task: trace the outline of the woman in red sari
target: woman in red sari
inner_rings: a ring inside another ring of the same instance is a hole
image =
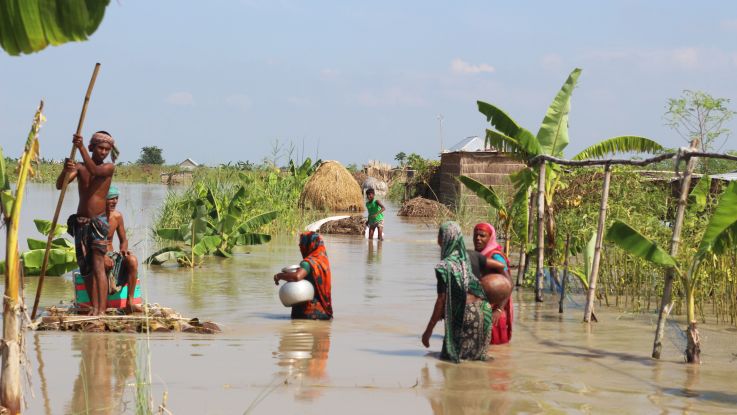
[[[496,233],[494,227],[488,223],[479,223],[474,227],[473,238],[474,246],[475,250],[488,258],[503,263],[506,276],[509,278],[509,263],[508,258],[504,255],[502,247],[496,242]],[[509,342],[512,337],[512,330],[513,310],[511,296],[504,305],[495,305],[492,331],[491,344],[504,344]]]
[[[304,260],[300,262],[300,268],[295,272],[282,272],[274,275],[274,282],[278,285],[280,280],[291,282],[307,279],[313,286],[315,294],[312,300],[292,306],[291,319],[331,320],[333,316],[331,293],[331,276],[330,265],[322,237],[316,232],[305,232],[300,235],[299,247]]]

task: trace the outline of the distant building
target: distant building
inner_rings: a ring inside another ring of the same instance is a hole
[[[178,164],[178,166],[180,170],[191,171],[198,167],[200,165],[199,164],[190,158],[185,159],[185,160]]]
[[[509,197],[514,190],[509,175],[526,168],[525,164],[512,158],[508,153],[486,148],[484,139],[474,136],[464,139],[442,153],[440,167],[432,179],[431,187],[436,190],[439,201],[453,207],[462,196],[468,205],[485,208],[487,204],[481,200],[457,180],[458,176],[465,175],[485,185],[493,187],[497,192]]]

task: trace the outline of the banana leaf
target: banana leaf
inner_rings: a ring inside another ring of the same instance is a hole
[[[177,261],[183,258],[187,258],[187,254],[179,247],[173,246],[169,246],[161,249],[157,251],[147,258],[146,257],[145,263],[155,265],[161,265],[168,261]]]
[[[569,270],[570,273],[577,277],[585,290],[588,291],[589,287],[588,276],[587,278],[588,273],[585,274],[585,273],[578,269],[570,267]]]
[[[706,207],[708,199],[710,188],[711,180],[709,176],[704,176],[699,179],[697,184],[694,188],[689,195],[689,200],[688,209],[697,212],[703,211]]]
[[[698,248],[697,255],[702,256],[711,251],[714,245],[718,239],[725,237],[725,232],[730,233],[734,228],[737,221],[737,182],[731,182],[720,197],[716,207],[710,219]]]
[[[257,229],[275,220],[278,215],[278,211],[270,211],[250,218],[243,223],[238,227],[237,232],[243,234]]]
[[[601,158],[618,153],[636,152],[641,153],[654,153],[663,150],[662,146],[656,142],[647,138],[639,136],[619,136],[611,138],[605,140],[588,147],[580,152],[571,159],[574,160],[579,160]]]
[[[49,250],[49,257],[46,275],[53,276],[59,276],[77,268],[76,256],[74,249],[64,248],[66,249],[54,248]],[[22,253],[21,257],[24,269],[25,275],[40,275],[40,271],[45,251],[45,242],[44,249],[35,249]]]
[[[497,194],[491,186],[487,186],[467,176],[461,175],[457,179],[480,198],[486,202],[495,209],[506,214],[508,211]]]
[[[490,122],[498,131],[507,136],[512,137],[516,136],[521,127],[507,114],[502,110],[495,106],[482,101],[477,101],[478,110],[486,116],[488,122]]]
[[[5,163],[5,159],[2,148],[0,145],[0,191],[10,190],[9,178],[7,172],[7,167]]]
[[[235,241],[235,245],[241,246],[248,245],[257,245],[267,243],[271,240],[271,236],[267,234],[249,233],[238,235]]]
[[[659,265],[677,267],[675,259],[662,249],[654,242],[646,238],[637,231],[625,223],[617,220],[608,228],[605,237],[607,241],[616,245],[625,251],[633,255]]]
[[[34,223],[38,231],[44,235],[48,236],[51,229],[52,222],[47,220],[38,219],[34,219]],[[67,230],[67,226],[62,224],[57,224],[54,230],[54,238],[66,232]]]
[[[44,49],[50,45],[58,45],[68,42],[85,40],[96,31],[104,16],[105,10],[110,0],[2,0],[0,4],[0,45],[9,55],[14,56],[36,52]]]
[[[192,250],[192,253],[197,256],[202,256],[210,253],[216,250],[222,241],[222,237],[215,235],[209,235],[203,236],[200,241],[196,243]]]
[[[593,267],[593,259],[595,251],[597,232],[594,232],[592,236],[586,245],[584,252],[584,272],[587,277],[591,274]]]
[[[581,72],[581,69],[575,68],[571,73],[549,107],[543,120],[539,131],[536,136],[543,154],[554,156],[561,156],[564,148],[568,145],[569,141],[568,130],[568,116],[570,109],[570,100],[571,96]]]
[[[183,241],[183,238],[181,234],[180,229],[176,228],[160,228],[156,230],[157,237],[158,236],[161,238],[166,240],[179,241]]]

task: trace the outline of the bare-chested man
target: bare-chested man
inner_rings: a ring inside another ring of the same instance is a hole
[[[108,255],[109,263],[106,263],[106,268],[111,267],[115,281],[113,282],[118,288],[128,283],[128,291],[125,312],[128,314],[141,311],[141,306],[133,304],[135,290],[137,283],[138,261],[136,256],[128,250],[128,241],[125,229],[123,215],[116,209],[118,202],[120,193],[116,186],[111,185],[107,195],[106,211],[109,223],[109,231],[107,236],[108,246]],[[117,231],[119,244],[119,251],[115,252],[113,248],[113,239]]]
[[[73,140],[82,158],[82,162],[76,163],[69,159],[65,159],[65,165],[56,182],[57,189],[61,189],[66,174],[70,180],[77,179],[79,198],[77,213],[69,217],[67,222],[69,233],[74,236],[77,261],[92,303],[91,315],[100,315],[105,313],[107,306],[108,285],[104,265],[104,260],[107,250],[108,223],[106,213],[106,198],[115,169],[114,162],[117,156],[117,150],[110,134],[104,131],[97,131],[90,140],[89,151],[85,148],[82,137],[75,134]],[[112,153],[113,163],[106,163],[105,159]]]

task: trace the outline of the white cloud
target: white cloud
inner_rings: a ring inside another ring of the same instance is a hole
[[[670,56],[675,63],[683,67],[690,68],[696,68],[699,64],[700,54],[698,49],[691,47],[683,48],[677,49],[671,52]]]
[[[247,95],[241,94],[234,94],[226,97],[225,100],[226,104],[230,105],[239,109],[244,112],[249,110],[253,106],[253,102]]]
[[[458,74],[468,74],[491,73],[496,69],[492,66],[484,63],[475,65],[467,62],[459,58],[455,58],[451,63],[451,72]]]
[[[181,92],[176,92],[171,94],[166,97],[166,102],[167,102],[173,105],[182,106],[193,106],[195,102],[193,96],[190,92],[183,91],[179,91]]]
[[[422,107],[427,105],[426,100],[421,97],[403,89],[398,87],[392,87],[381,90],[373,91],[362,91],[357,97],[357,101],[362,105],[369,107],[395,106],[410,107]]]
[[[561,56],[555,53],[549,53],[544,55],[541,60],[541,64],[544,69],[548,69],[553,70],[558,69],[563,65],[563,60]]]

